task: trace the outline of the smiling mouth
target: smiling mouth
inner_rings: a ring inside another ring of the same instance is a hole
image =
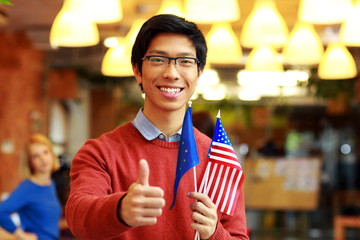
[[[175,88],[163,87],[159,87],[160,90],[167,93],[171,94],[175,94],[180,92],[184,89],[182,88]]]

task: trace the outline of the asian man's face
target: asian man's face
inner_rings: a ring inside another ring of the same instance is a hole
[[[199,78],[202,72],[198,72],[198,64],[187,60],[193,61],[192,58],[196,58],[196,51],[192,41],[186,35],[170,33],[162,33],[153,38],[144,57],[149,56],[156,56],[151,58],[144,58],[142,66],[142,75],[135,67],[134,72],[138,83],[142,84],[145,95],[144,111],[148,112],[169,111],[184,111],[186,103],[190,99],[194,92]],[[174,60],[170,60],[161,57],[169,57],[173,58],[180,57],[185,57],[176,60],[176,66]]]

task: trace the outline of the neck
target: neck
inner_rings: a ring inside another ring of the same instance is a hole
[[[146,111],[146,107],[144,107],[143,112],[146,117],[162,132],[169,138],[169,136],[177,132],[182,126],[183,120],[185,113],[185,108],[181,110],[177,111],[167,111],[169,112],[160,111],[156,112],[152,111]]]
[[[36,173],[32,175],[31,174],[30,178],[32,181],[40,185],[47,185],[51,184],[51,175],[47,173]]]

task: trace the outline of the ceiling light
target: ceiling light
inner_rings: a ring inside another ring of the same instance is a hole
[[[127,54],[126,47],[125,39],[118,38],[119,42],[118,46],[111,48],[109,48],[105,54],[105,55],[102,62],[101,69],[102,74],[108,76],[130,76],[134,75],[132,70],[132,66],[130,60],[130,55]]]
[[[268,87],[273,86],[278,86],[278,79],[282,77],[282,72],[278,71],[279,72],[265,71],[254,71],[240,70],[237,75],[237,82],[240,86],[247,87],[251,87],[264,86]]]
[[[322,43],[319,37],[312,24],[308,23],[301,22],[297,22],[294,27],[291,33],[288,41],[285,45],[283,51],[283,55],[286,61],[291,64],[310,65],[319,63],[324,52],[324,48]]]
[[[340,30],[340,38],[343,43],[347,46],[358,47],[360,47],[360,1],[357,1],[356,5],[354,7],[351,11],[349,15],[342,24]]]
[[[206,100],[213,100],[211,101],[220,100],[226,99],[225,98],[227,94],[227,90],[225,85],[223,84],[219,84],[215,86],[208,86],[205,91],[202,91],[202,97]]]
[[[82,9],[78,2],[69,0],[65,0],[62,8],[56,17],[52,25],[50,33],[50,43],[53,48],[60,47],[58,46],[67,47],[82,47],[91,46],[95,45],[99,43],[99,33],[96,25],[84,9]]]
[[[279,71],[275,72],[271,71],[254,71],[240,70],[237,74],[237,82],[240,86],[245,87],[255,87],[259,86],[266,87],[276,86],[287,87],[292,87],[297,86],[299,81],[307,81],[309,77],[308,73],[301,71],[297,71],[291,70],[284,72]]]
[[[341,79],[349,79],[354,78],[357,74],[357,70],[356,65],[354,59],[350,53],[344,45],[340,43],[333,43],[328,46],[320,63],[318,70],[318,74],[319,78],[324,79],[334,80]]]
[[[241,88],[238,94],[238,98],[241,100],[246,101],[257,101],[261,99],[261,95],[259,93],[256,88]]]
[[[119,22],[123,17],[123,12],[122,7],[121,0],[86,0],[86,4],[85,4],[89,9],[89,13],[96,23],[108,23]],[[79,1],[79,0],[71,0],[74,1]],[[85,0],[81,0],[80,1],[84,1]]]
[[[105,39],[104,42],[104,46],[109,47],[107,48],[112,48],[117,47],[120,43],[120,41],[124,41],[123,38],[115,37],[109,37]]]
[[[240,19],[240,14],[239,5],[237,0],[221,0],[223,1],[215,0],[185,0],[185,15],[187,19],[199,23],[211,23],[222,22],[226,21],[227,22],[231,22],[236,21]]]
[[[306,96],[307,92],[307,88],[301,87],[284,87],[283,86],[281,95],[284,96],[288,96],[286,97],[293,96]]]
[[[274,49],[269,46],[263,45],[265,46],[258,46],[256,47],[250,52],[248,60],[245,66],[245,70],[254,71],[283,71],[283,66],[279,58],[277,53]]]
[[[163,0],[161,4],[160,8],[157,14],[173,14],[182,17],[184,17],[182,2],[179,1],[181,0]]]
[[[125,38],[126,45],[126,49],[127,53],[125,54],[131,55],[132,48],[135,42],[137,36],[141,28],[145,21],[144,19],[138,19],[134,21],[130,29]]]
[[[252,48],[258,45],[267,44],[273,46],[271,47],[280,48],[284,45],[287,40],[288,34],[288,29],[286,24],[284,20],[278,11],[275,4],[274,0],[257,0],[252,11],[245,21],[241,32],[240,41],[243,47]]]
[[[220,82],[220,80],[217,71],[216,71],[212,69],[205,69],[199,79],[198,84],[199,87],[206,86],[215,86],[219,84]]]
[[[209,62],[214,63],[231,63],[239,61],[242,54],[241,48],[238,40],[232,28],[230,23],[215,23],[212,27],[206,38],[208,45],[208,58]]]
[[[338,24],[342,22],[348,14],[352,6],[351,1],[353,0],[300,0],[298,11],[298,20],[315,24]]]

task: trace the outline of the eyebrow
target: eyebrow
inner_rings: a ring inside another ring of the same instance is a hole
[[[149,51],[149,54],[157,54],[166,56],[170,55],[166,52],[161,50],[155,50],[157,49]],[[195,57],[193,53],[191,52],[180,52],[182,53],[178,53],[177,56],[184,57],[188,56],[192,56]]]

